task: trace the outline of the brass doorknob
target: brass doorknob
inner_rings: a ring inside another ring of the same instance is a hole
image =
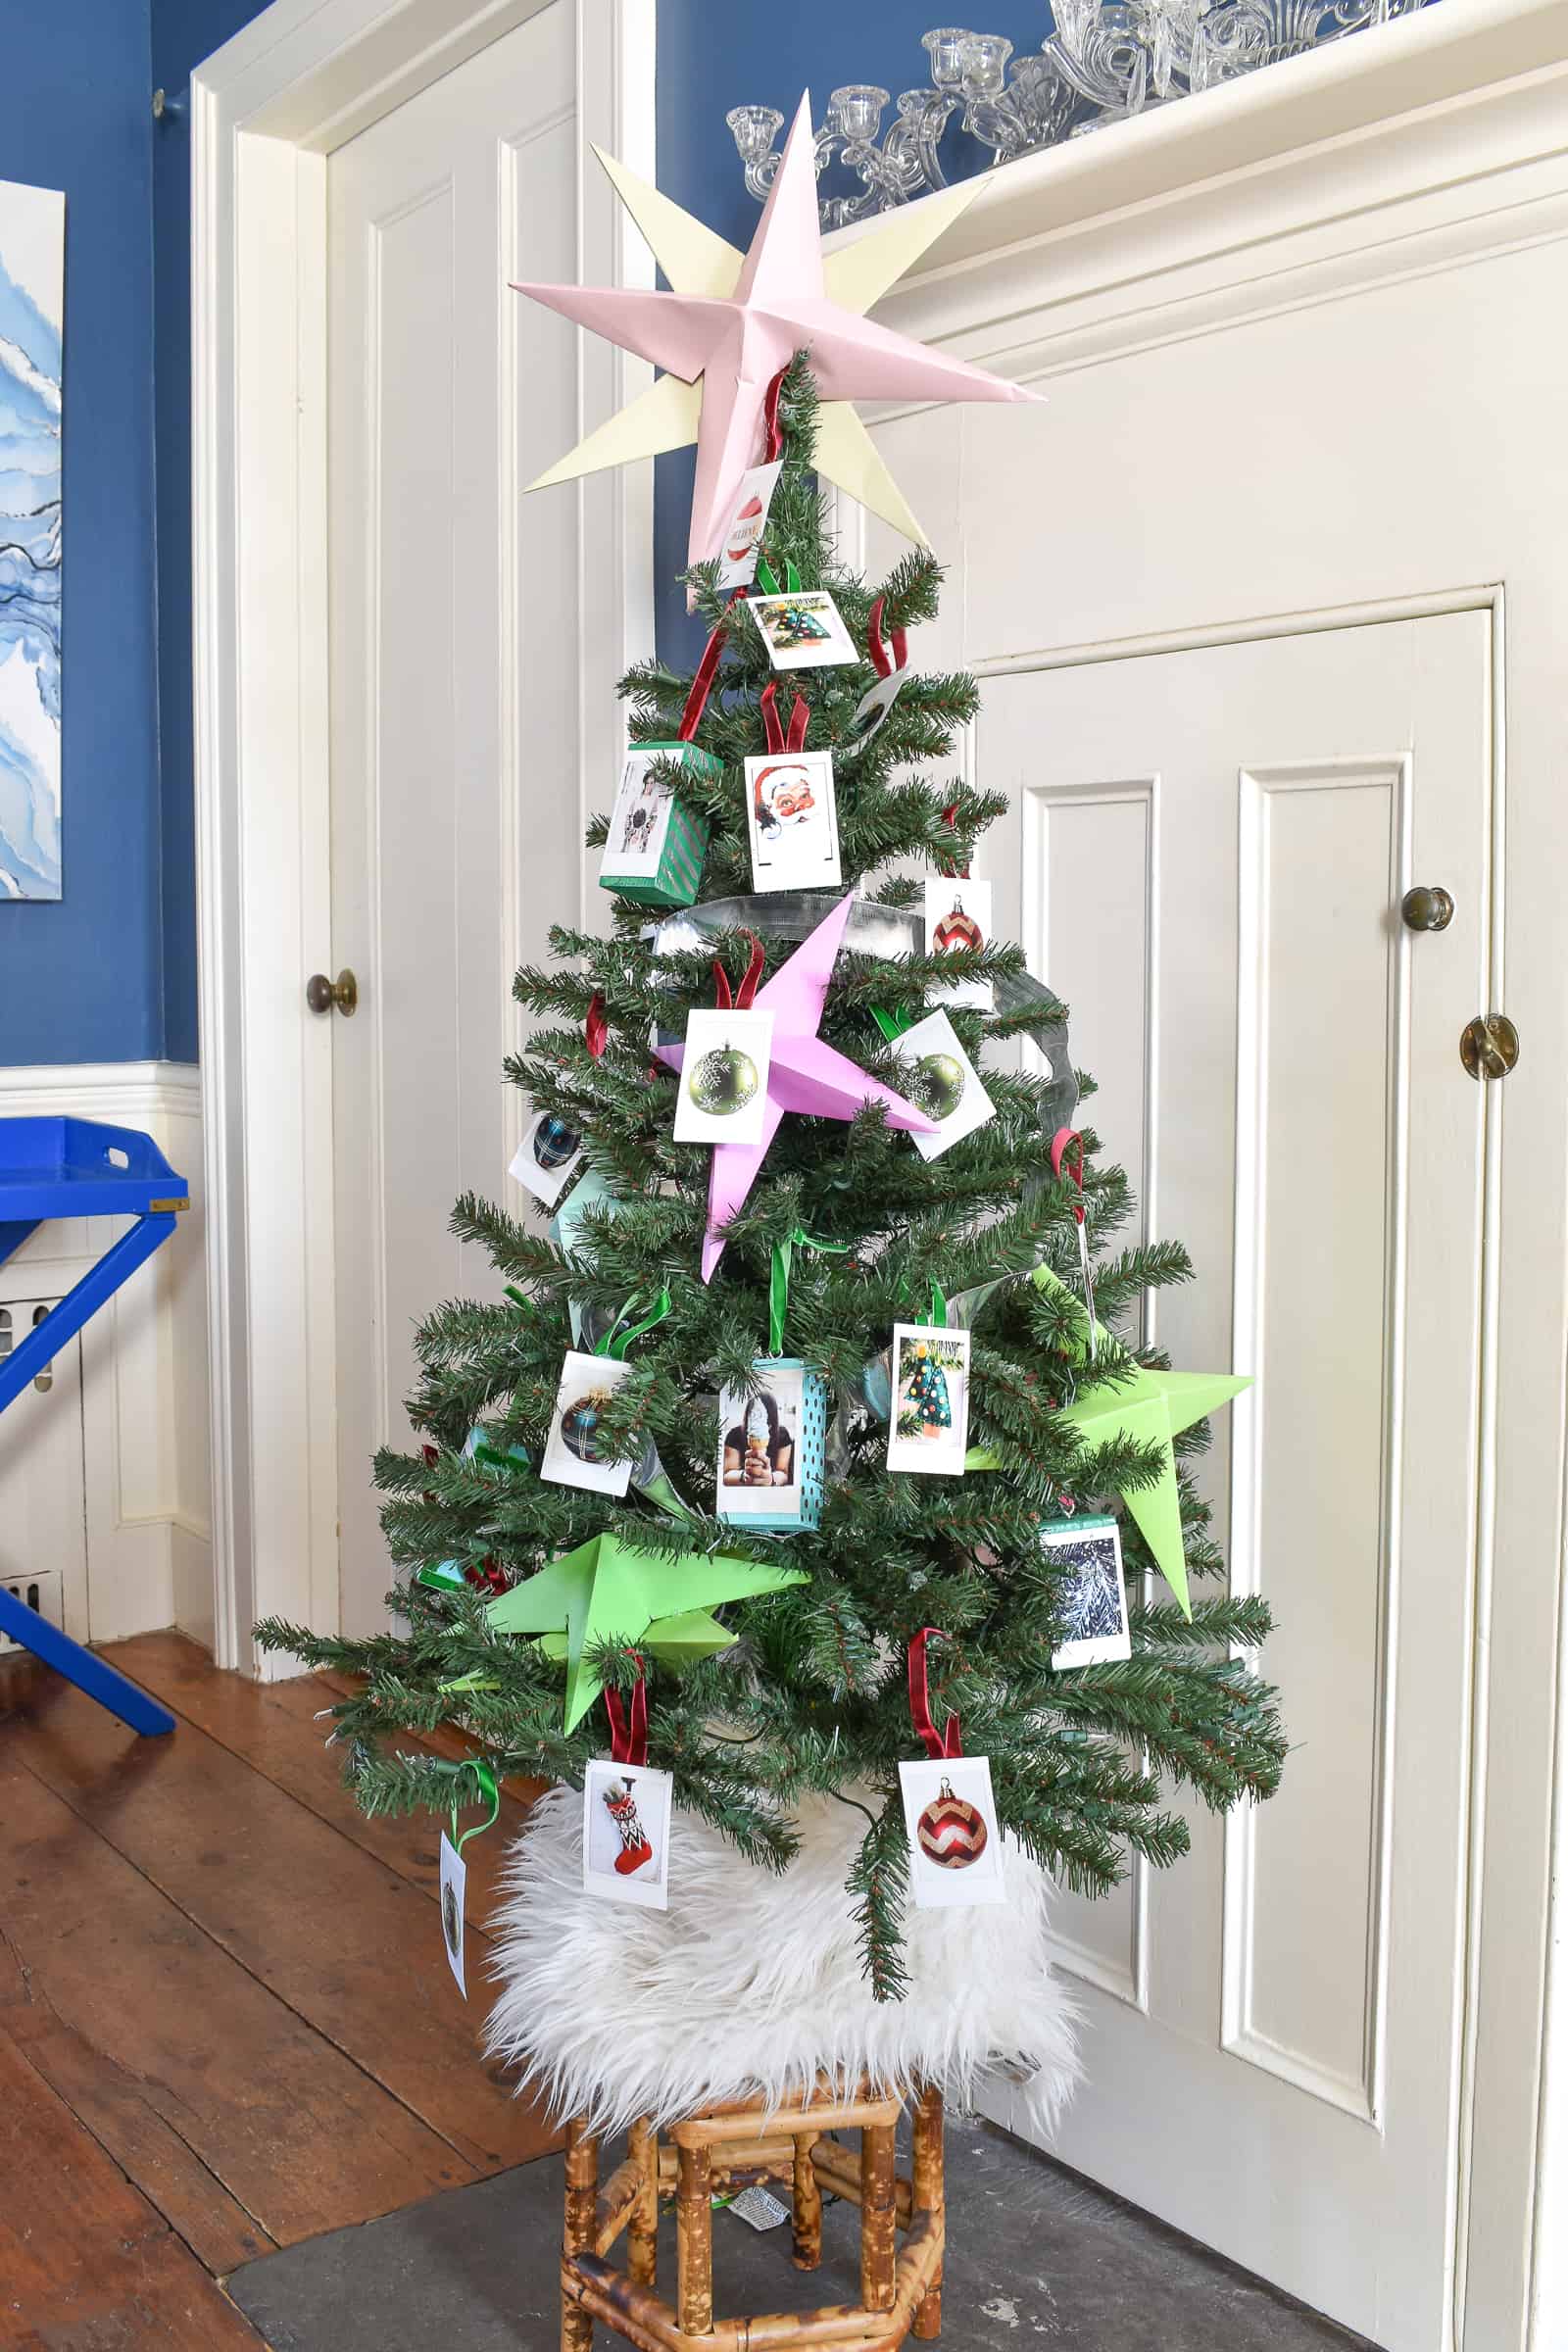
[[[339,973],[335,982],[322,973],[312,974],[306,985],[307,1004],[314,1012],[320,1014],[336,1009],[346,1016],[352,1016],[358,1004],[358,988],[356,976],[352,969],[346,968]]]
[[[1494,1014],[1472,1018],[1460,1035],[1460,1054],[1462,1065],[1471,1076],[1480,1082],[1501,1079],[1511,1072],[1519,1058],[1520,1043],[1516,1027],[1505,1015]]]
[[[1440,931],[1446,929],[1451,920],[1454,909],[1453,900],[1448,892],[1440,885],[1413,886],[1405,893],[1401,903],[1401,917],[1406,927],[1413,931]]]

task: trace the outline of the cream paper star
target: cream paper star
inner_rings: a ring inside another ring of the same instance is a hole
[[[594,149],[669,280],[670,292],[522,283],[517,289],[668,371],[528,487],[534,489],[698,442],[698,462],[689,545],[690,563],[717,556],[742,476],[761,456],[761,417],[768,382],[798,348],[808,346],[823,398],[815,453],[816,469],[909,539],[927,542],[854,407],[852,397],[1023,402],[1042,396],[871,322],[864,314],[974,199],[978,178],[888,215],[874,229],[831,258],[821,255],[808,93],[801,104],[750,250],[745,256],[665,196]]]

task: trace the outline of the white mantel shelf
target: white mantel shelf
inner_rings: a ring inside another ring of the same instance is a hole
[[[929,331],[933,288],[1032,251],[1186,194],[1250,177],[1265,178],[1311,154],[1320,169],[1326,145],[1351,152],[1396,124],[1435,131],[1449,112],[1471,113],[1491,94],[1537,78],[1557,82],[1568,73],[1568,0],[1439,0],[1418,14],[1325,45],[1317,50],[1015,161],[984,174],[980,195],[933,245],[923,268],[907,276],[878,310],[890,322],[918,301]],[[831,252],[875,227],[875,219],[847,227],[824,242]]]

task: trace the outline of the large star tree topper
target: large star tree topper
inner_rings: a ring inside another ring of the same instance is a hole
[[[851,404],[855,398],[1023,402],[1042,396],[870,321],[864,314],[971,202],[982,184],[978,178],[887,215],[872,229],[829,258],[820,250],[809,93],[803,97],[750,249],[743,255],[669,199],[595,150],[671,284],[669,292],[522,283],[515,288],[668,372],[529,486],[533,489],[697,442],[698,455],[688,559],[692,564],[717,556],[742,476],[761,456],[763,404],[769,382],[799,348],[808,347],[823,402],[814,458],[818,470],[906,536],[924,545],[924,535]]]

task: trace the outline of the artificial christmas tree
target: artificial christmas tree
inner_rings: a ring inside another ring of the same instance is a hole
[[[516,996],[544,1023],[510,1072],[535,1107],[581,1136],[604,1194],[574,1224],[570,1256],[527,1221],[472,1197],[458,1203],[454,1229],[488,1248],[509,1289],[501,1303],[437,1305],[417,1337],[421,1375],[410,1415],[438,1450],[377,1457],[402,1631],[357,1643],[270,1624],[264,1642],[368,1679],[337,1711],[356,1790],[368,1809],[450,1807],[465,1767],[396,1752],[396,1734],[461,1722],[499,1773],[580,1783],[605,1735],[592,1711],[564,1731],[560,1653],[497,1630],[485,1592],[419,1584],[426,1562],[498,1562],[514,1586],[600,1537],[667,1560],[717,1552],[799,1572],[805,1581],[724,1605],[727,1649],[673,1672],[650,1659],[649,1756],[674,1771],[676,1801],[766,1871],[788,1867],[803,1802],[842,1796],[864,1815],[849,1876],[865,1969],[878,1998],[898,1998],[907,1860],[896,1777],[912,1736],[900,1660],[920,1627],[941,1628],[943,1695],[971,1751],[989,1756],[1002,1828],[1060,1884],[1100,1893],[1122,1876],[1130,1849],[1163,1866],[1189,1842],[1162,1787],[1183,1784],[1215,1809],[1274,1789],[1285,1746],[1272,1695],[1246,1659],[1269,1631],[1264,1602],[1218,1592],[1183,1613],[1152,1597],[1131,1609],[1132,1657],[1057,1673],[1063,1580],[1038,1539],[1063,1497],[1130,1498],[1122,1529],[1128,1570],[1213,1582],[1222,1566],[1184,1461],[1203,1436],[1167,1405],[1175,1376],[1111,1336],[1149,1290],[1189,1275],[1175,1242],[1104,1251],[1134,1205],[1122,1171],[1098,1165],[1090,1131],[1081,1186],[1052,1170],[1051,1136],[1061,1108],[1061,1006],[1024,984],[1018,948],[877,954],[845,925],[810,1048],[865,1076],[863,1108],[779,1118],[717,1231],[709,1224],[711,1147],[671,1141],[677,1078],[648,1052],[715,996],[704,916],[722,971],[782,971],[818,924],[820,898],[781,892],[724,910],[750,879],[744,761],[765,749],[760,701],[773,670],[749,618],[699,566],[693,583],[721,657],[695,734],[710,759],[679,781],[710,834],[699,904],[662,935],[636,902],[619,908],[612,940],[558,929],[556,966],[519,973]],[[941,774],[979,700],[972,679],[908,671],[877,733],[838,757],[839,837],[865,937],[902,936],[922,886],[887,871],[900,862],[960,871],[1006,798]],[[713,1515],[718,1392],[756,1394],[771,1323],[833,1399],[821,1525],[775,1536]],[[797,362],[777,403],[785,463],[766,524],[770,560],[829,588],[861,644],[935,616],[941,569],[916,551],[876,590],[835,567],[810,472],[815,387]],[[889,1336],[935,1288],[970,1330],[970,1465],[956,1484],[887,1470]],[[908,1081],[886,1034],[922,1016],[927,991],[968,976],[991,982],[999,1009],[948,1015],[970,1060],[983,1059],[993,1117],[939,1156],[922,1160],[887,1115]],[[626,1497],[540,1481],[574,1302],[593,1337],[647,1317],[614,1386],[595,1394],[594,1457],[629,1472]],[[843,748],[877,667],[869,661],[809,677],[809,741]],[[651,662],[624,680],[634,740],[671,741],[694,682]],[[630,1637],[596,1651],[596,1679],[629,1689],[641,1654]],[[1009,1067],[1014,1040],[1051,1037],[1057,1069],[1044,1079]],[[1081,1202],[1095,1263],[1093,1325],[1081,1300],[1074,1213]],[[1135,1507],[1152,1494],[1165,1505],[1152,1556]],[[482,1415],[496,1442],[476,1456],[466,1441]],[[780,1313],[778,1265],[795,1246]]]

